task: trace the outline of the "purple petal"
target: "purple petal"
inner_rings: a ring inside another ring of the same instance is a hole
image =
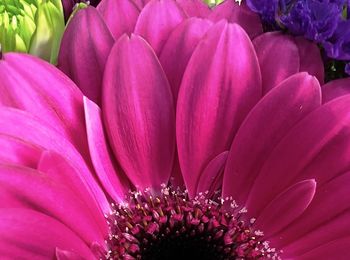
[[[266,93],[270,90],[275,87],[281,82],[290,76],[300,71],[300,61],[298,49],[291,36],[284,35],[278,32],[271,32],[263,34],[256,38],[255,38],[253,42],[255,47],[261,70],[262,79],[263,85],[263,92]]]
[[[44,214],[30,210],[22,209],[13,209],[0,209],[0,233],[2,234],[0,237],[0,254],[2,258],[9,259],[18,259],[22,258],[31,259],[54,259],[55,255],[56,247],[69,250],[86,259],[94,259],[95,257],[85,243],[72,231],[58,221]]]
[[[326,103],[334,99],[345,95],[350,94],[350,78],[345,78],[341,79],[333,80],[322,86],[322,99],[323,103]]]
[[[313,198],[315,194],[316,188],[316,184],[315,180],[306,180],[297,183],[287,189],[280,194],[266,207],[263,210],[259,216],[257,216],[257,220],[253,225],[260,230],[264,230],[264,235],[266,238],[288,226],[291,222],[301,215],[309,205]],[[280,216],[277,219],[276,216]]]
[[[211,28],[206,35],[200,42],[194,52],[187,66],[180,89],[177,107],[177,139],[180,165],[184,176],[185,182],[191,196],[193,196],[201,173],[209,162],[217,155],[229,149],[236,131],[250,109],[254,106],[261,96],[261,81],[258,63],[252,44],[246,34],[240,26],[222,21]]]
[[[169,85],[165,75],[155,54],[148,44],[140,36],[132,35],[130,39],[126,36],[121,37],[112,50],[108,63],[104,78],[103,113],[107,132],[114,152],[120,164],[133,184],[141,188],[153,188],[158,189],[161,184],[168,182],[173,164],[175,149],[175,117],[173,99]]]
[[[26,111],[38,117],[43,120],[62,134],[76,146],[87,159],[88,154],[84,152],[87,147],[86,139],[81,137],[86,137],[84,122],[82,119],[83,109],[82,94],[73,82],[71,81],[62,73],[53,66],[41,60],[29,55],[11,53],[6,55],[0,62],[0,102],[2,105],[16,108]]]
[[[104,244],[104,238],[107,234],[107,226],[103,234],[94,220],[88,209],[74,193],[65,187],[54,182],[52,180],[36,171],[24,167],[0,165],[0,197],[2,198],[0,202],[0,208],[11,208],[16,207],[32,209],[36,209],[42,213],[58,220],[65,225],[78,234],[80,238],[88,244],[95,241]]]
[[[160,56],[160,61],[169,81],[171,87],[175,102],[176,103],[178,93],[182,78],[188,62],[195,48],[200,40],[210,27],[213,24],[207,20],[196,18],[192,18],[184,21],[172,32],[163,49]]]
[[[142,10],[137,21],[135,29],[135,33],[145,38],[152,47],[157,55],[159,55],[165,43],[173,29],[185,19],[186,15],[182,9],[177,5],[175,1],[169,0],[151,0]]]
[[[89,7],[79,11],[69,23],[62,39],[58,60],[58,67],[75,82],[85,95],[96,103],[100,105],[101,97],[102,79],[105,65],[107,58],[114,41],[112,36],[100,15],[95,8]]]
[[[231,0],[227,0],[222,3],[214,8],[214,9],[211,13],[208,18],[214,22],[217,22],[224,19],[231,23],[237,23],[246,31],[250,38],[253,38],[262,33],[263,31],[262,25],[260,20],[259,15],[253,12],[243,3],[240,5],[236,2]]]
[[[348,105],[350,101],[350,96],[348,95],[337,99],[322,106],[313,111],[296,125],[278,144],[265,162],[251,190],[247,207],[251,208],[258,212],[268,203],[281,191],[296,181],[306,177],[315,179],[319,185],[346,170],[350,163],[349,146],[338,146],[350,138],[350,130],[348,126],[350,122]],[[322,160],[326,160],[327,164],[332,166],[333,168],[322,169]],[[308,167],[312,167],[317,170],[311,171],[309,175],[302,174]],[[324,153],[326,156],[320,161]],[[318,170],[322,171],[321,175]]]
[[[104,132],[101,115],[101,112],[98,106],[94,103],[86,98],[84,98],[85,112],[85,117],[87,129],[88,140],[91,158],[96,172],[98,176],[101,183],[109,194],[116,202],[121,201],[128,190],[128,185],[126,177],[121,175],[121,173],[116,173],[116,162],[113,161],[113,156],[107,143],[107,140]]]
[[[224,176],[223,191],[224,196],[232,196],[240,205],[244,205],[247,196],[261,168],[275,147],[294,125],[312,111],[321,105],[320,87],[316,79],[304,73],[299,73],[289,78],[272,90],[256,105],[240,128],[232,144],[229,156],[227,162]],[[269,188],[268,184],[262,183],[265,189]],[[254,213],[254,209],[248,209]]]
[[[97,7],[97,9],[101,15],[105,23],[108,27],[111,33],[115,40],[116,40],[125,33],[130,35],[134,30],[136,23],[138,17],[140,12],[139,9],[133,1],[129,0],[117,0],[119,1],[111,0],[103,0]]]
[[[205,1],[199,0],[176,0],[176,1],[183,10],[184,10],[188,17],[194,17],[205,18],[209,15],[211,11],[208,5],[203,2]]]

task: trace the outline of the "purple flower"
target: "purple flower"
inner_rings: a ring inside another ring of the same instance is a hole
[[[345,20],[347,21],[343,21],[339,22],[337,29],[329,40],[324,43],[324,47],[328,56],[329,57],[340,60],[350,60],[350,20]]]

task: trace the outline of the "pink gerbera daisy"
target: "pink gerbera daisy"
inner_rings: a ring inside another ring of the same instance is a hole
[[[60,71],[45,62],[24,54],[4,54],[0,61],[0,164],[0,256],[5,258],[49,259],[225,259],[348,259],[350,242],[348,188],[350,184],[350,112],[347,79],[332,82],[321,87],[315,75],[322,78],[317,54],[312,51],[313,63],[299,55],[306,50],[315,50],[314,46],[277,34],[264,34],[254,39],[255,48],[248,35],[239,25],[220,21],[211,26],[198,41],[185,67],[178,89],[173,87],[170,70],[164,70],[155,50],[144,38],[136,34],[121,36],[109,51],[99,92],[95,103],[83,95],[76,85]],[[287,43],[283,48],[288,59],[278,60],[276,49],[268,39],[274,39]],[[84,13],[95,12],[91,7]]]

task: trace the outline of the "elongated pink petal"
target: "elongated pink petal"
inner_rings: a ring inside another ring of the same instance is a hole
[[[70,162],[80,175],[81,180],[91,193],[94,200],[90,203],[96,203],[103,212],[109,212],[110,208],[108,201],[91,174],[83,159],[71,143],[62,135],[54,129],[48,126],[41,120],[32,116],[28,113],[15,109],[4,107],[0,107],[0,135],[8,135],[47,150],[51,150],[65,157]]]
[[[63,37],[58,58],[58,67],[75,82],[85,95],[98,104],[101,102],[102,80],[105,64],[111,48],[114,42],[112,36],[103,20],[97,10],[91,6],[78,12],[68,25]]]
[[[251,188],[261,168],[275,147],[294,125],[312,111],[321,105],[321,94],[320,87],[316,79],[304,73],[299,73],[282,82],[278,87],[270,91],[253,109],[240,128],[232,144],[228,158],[224,175],[223,188],[223,192],[224,196],[232,196],[239,204],[243,206]],[[269,184],[264,182],[265,188],[268,189]],[[253,208],[248,210],[254,215]]]
[[[222,3],[214,8],[214,9],[211,13],[208,18],[214,22],[217,22],[224,19],[231,23],[237,23],[246,31],[250,38],[254,38],[255,37],[263,32],[262,24],[260,20],[259,15],[253,12],[243,3],[240,5],[236,2],[231,0],[227,0]]]
[[[56,248],[56,253],[55,255],[57,260],[83,260],[83,258],[79,255],[71,251],[59,249],[60,248]]]
[[[140,36],[132,35],[130,39],[126,36],[121,37],[112,50],[104,78],[103,113],[107,132],[114,152],[120,164],[133,184],[141,188],[158,188],[163,183],[168,183],[173,164],[175,148],[175,117],[173,101],[169,84],[156,56],[150,47]]]
[[[106,190],[113,199],[117,202],[123,200],[124,196],[129,189],[127,181],[121,174],[116,172],[116,163],[113,159],[113,155],[108,145],[105,133],[103,127],[101,112],[98,106],[94,103],[86,98],[84,98],[85,112],[85,117],[87,129],[88,140],[91,158],[96,172],[99,178],[101,183]]]
[[[315,194],[316,188],[316,184],[315,180],[306,180],[297,183],[290,187],[279,195],[265,208],[263,210],[259,216],[257,216],[257,220],[253,225],[259,229],[264,231],[264,236],[267,238],[277,232],[286,227],[294,220],[302,214],[309,205],[313,198]]]
[[[106,229],[106,222],[104,217],[100,210],[100,206],[95,203],[94,195],[91,191],[86,182],[85,183],[84,173],[79,172],[76,168],[65,159],[61,156],[51,151],[43,152],[37,167],[38,170],[44,173],[54,182],[67,188],[72,192],[85,203],[85,206],[90,209],[90,213],[94,219],[94,222],[98,224],[102,233],[104,233]]]
[[[240,26],[222,21],[211,28],[198,45],[193,54],[186,69],[180,90],[177,107],[177,141],[180,165],[190,196],[193,196],[198,184],[199,176],[209,162],[217,155],[229,149],[237,129],[249,111],[256,103],[261,95],[261,81],[258,63],[253,47],[247,35]]]
[[[41,213],[30,210],[22,209],[0,209],[0,254],[3,259],[18,259],[22,258],[29,259],[54,259],[55,255],[56,247],[69,250],[86,259],[94,259],[95,257],[84,242],[73,232],[64,225],[52,218]]]
[[[200,176],[198,183],[197,192],[195,193],[203,192],[207,192],[208,190],[208,195],[206,196],[210,197],[213,193],[221,188],[222,188],[223,174],[224,169],[228,154],[228,151],[225,151],[214,158],[206,167]]]
[[[260,66],[261,70],[262,79],[263,85],[263,92],[266,93],[270,90],[275,87],[281,82],[290,76],[300,71],[300,61],[298,48],[293,39],[292,36],[288,36],[278,32],[270,32],[261,35],[253,40]]]
[[[188,62],[195,48],[200,40],[210,27],[213,24],[207,20],[196,18],[191,18],[186,20],[176,27],[169,37],[162,51],[159,59],[166,74],[170,84],[174,98],[176,104],[178,93],[182,78]]]
[[[32,168],[36,168],[38,162],[41,155],[42,151],[39,147],[10,136],[4,135],[0,135],[0,162],[3,163],[17,164],[25,166]]]
[[[325,244],[333,241],[343,237],[349,236],[350,223],[349,221],[350,215],[350,211],[348,210],[328,220],[324,223],[311,232],[303,235],[298,238],[295,242],[282,248],[286,256],[295,257],[306,253],[312,250]]]
[[[84,153],[87,147],[86,139],[81,137],[86,136],[84,122],[82,119],[83,111],[82,94],[73,82],[68,79],[64,74],[48,63],[29,55],[11,53],[5,55],[0,62],[0,103],[3,105],[20,109],[28,112],[40,118],[61,133],[77,147],[86,158],[88,155]]]
[[[125,33],[130,34],[134,31],[135,25],[140,12],[136,4],[131,0],[117,0],[119,1],[111,0],[103,0],[97,7],[97,9],[101,15],[105,23],[108,27],[111,33],[115,40],[116,40]]]
[[[175,1],[169,0],[151,0],[142,10],[137,21],[135,29],[135,33],[145,38],[152,47],[157,55],[159,55],[165,43],[173,29],[185,19],[186,15],[182,9],[177,5]]]
[[[277,247],[282,247],[293,242],[298,240],[311,231],[320,227],[340,214],[350,209],[350,202],[346,199],[341,199],[347,197],[349,192],[350,178],[350,171],[337,177],[326,183],[318,188],[313,200],[302,216],[292,223],[288,228],[277,234],[272,240]]]
[[[323,152],[329,155],[323,159],[328,159],[336,153],[337,159],[331,165],[336,168],[339,163],[338,170],[330,169],[323,170],[326,176],[316,171],[307,177],[311,178],[315,178],[319,185],[346,170],[350,162],[349,147],[345,147],[338,150],[336,145],[350,139],[350,130],[348,126],[350,122],[348,107],[350,100],[350,95],[348,95],[337,99],[322,106],[312,112],[297,124],[283,139],[275,148],[266,161],[259,174],[250,193],[247,207],[251,208],[257,212],[268,203],[280,192],[291,184],[291,183],[304,178],[303,171],[314,163]],[[321,169],[322,165],[319,160],[314,169]]]
[[[334,99],[344,95],[350,94],[350,87],[349,89],[350,82],[350,78],[343,78],[345,79],[341,79],[333,80],[329,82],[322,86],[322,103],[326,103]]]
[[[81,200],[77,197],[67,188],[54,182],[36,171],[21,167],[13,166],[0,165],[0,197],[2,198],[0,202],[0,208],[22,207],[31,209],[35,209],[56,219],[63,223],[72,230],[76,232],[86,243],[98,242],[104,244],[104,238],[107,234],[107,230],[102,234],[89,212],[87,207],[83,204]]]
[[[205,2],[201,0],[176,0],[176,1],[179,5],[185,12],[189,17],[195,17],[206,18],[210,13],[211,12],[210,9],[207,4],[203,3]]]
[[[327,259],[329,259],[347,260],[348,259],[350,244],[350,236],[345,237],[337,239],[330,242],[326,244],[320,246],[300,256],[298,256],[298,259],[303,260]]]
[[[307,72],[311,75],[315,76],[322,86],[324,83],[324,66],[321,55],[320,50],[316,43],[310,41],[305,39],[304,37],[295,37],[294,40],[297,46],[298,46],[300,61],[300,72]]]

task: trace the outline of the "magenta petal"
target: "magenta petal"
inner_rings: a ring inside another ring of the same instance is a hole
[[[232,144],[228,158],[224,175],[223,190],[224,196],[232,196],[240,205],[244,206],[246,199],[253,184],[261,168],[275,147],[297,122],[321,105],[321,93],[319,84],[315,78],[305,73],[299,73],[289,78],[280,84],[279,87],[272,90],[255,106],[240,128]],[[262,183],[265,189],[269,189],[268,183]],[[249,210],[254,216],[254,208],[249,208]]]
[[[56,248],[56,255],[55,255],[57,260],[84,260],[81,256],[71,251],[59,249],[60,248]]]
[[[186,15],[182,9],[177,5],[175,1],[169,0],[151,0],[142,10],[137,21],[135,29],[135,33],[145,38],[152,47],[157,55],[159,55],[165,43],[173,29],[185,19]]]
[[[350,177],[350,172],[348,172],[331,180],[318,188],[313,200],[302,216],[295,221],[287,228],[278,234],[277,233],[273,241],[278,247],[282,247],[287,244],[297,241],[311,231],[320,227],[329,221],[335,218],[343,212],[348,211],[350,207],[349,201],[346,199],[349,193]],[[340,225],[339,228],[343,228]]]
[[[85,113],[85,117],[87,129],[88,140],[91,158],[96,172],[102,185],[113,199],[117,202],[122,200],[128,189],[129,188],[127,184],[125,178],[123,181],[121,174],[116,172],[116,165],[114,161],[109,147],[107,141],[104,131],[102,121],[100,108],[96,104],[84,97]]]
[[[100,206],[95,202],[94,195],[85,179],[92,178],[88,176],[85,177],[86,173],[78,171],[76,168],[62,157],[55,153],[50,151],[45,151],[42,155],[38,164],[37,169],[42,172],[46,174],[52,181],[67,188],[72,192],[81,200],[85,202],[85,206],[89,207],[90,213],[94,217],[94,222],[98,224],[103,234],[106,229],[106,222],[102,213],[101,214]],[[103,212],[107,214],[107,211]]]
[[[316,188],[316,184],[315,180],[306,180],[297,183],[287,189],[277,196],[268,206],[264,208],[259,216],[257,216],[257,220],[254,224],[259,230],[263,230],[265,237],[267,238],[286,227],[294,220],[302,214],[309,205],[313,198],[315,194]]]
[[[201,0],[176,0],[176,1],[179,5],[185,12],[189,17],[194,17],[205,18],[209,15],[211,11],[207,4],[203,3],[205,2]]]
[[[0,208],[23,207],[31,209],[35,209],[58,220],[75,232],[88,244],[95,241],[104,244],[104,237],[107,233],[107,228],[103,235],[93,218],[90,214],[88,209],[74,193],[65,187],[54,182],[47,177],[43,176],[38,172],[28,168],[13,166],[0,165],[0,197],[2,198],[0,202]]]
[[[87,146],[85,138],[85,127],[82,119],[83,111],[82,94],[73,82],[68,79],[64,74],[48,63],[29,55],[9,53],[0,62],[0,102],[2,105],[16,108],[26,111],[38,117],[60,132],[78,148],[83,153]]]
[[[297,180],[305,178],[303,171],[312,166],[316,170],[307,176],[315,179],[319,185],[337,175],[347,169],[350,163],[349,146],[345,146],[338,150],[337,146],[350,138],[350,130],[348,126],[350,124],[349,109],[350,95],[347,95],[326,104],[313,111],[296,125],[278,144],[265,162],[251,190],[248,203],[249,207],[259,212],[260,209],[268,203],[283,189],[287,187]],[[322,161],[325,160],[335,169],[322,169]],[[317,160],[323,153],[328,154],[323,160]],[[329,162],[329,158],[333,158],[333,162]],[[322,175],[317,169],[323,170]]]
[[[285,253],[285,255],[291,257],[295,259],[298,256],[306,253],[312,250],[325,244],[343,237],[349,236],[350,224],[350,213],[349,209],[341,213],[326,221],[309,233],[299,236],[297,240],[293,243],[281,248]]]
[[[350,94],[350,78],[342,78],[344,79],[333,80],[322,86],[322,103],[326,103],[334,99],[344,95]]]
[[[277,86],[280,82],[296,73],[300,71],[300,61],[298,49],[291,36],[284,35],[278,32],[270,32],[261,35],[253,40],[260,66],[261,70],[262,79],[263,85],[263,92],[266,93],[273,88]]]
[[[298,256],[298,259],[303,260],[327,259],[347,260],[349,255],[350,241],[350,236],[345,237],[337,239],[330,242],[322,245],[300,256]]]
[[[187,66],[180,89],[177,106],[177,140],[180,165],[190,196],[194,196],[200,175],[208,163],[217,155],[229,149],[237,129],[249,111],[254,106],[261,96],[261,81],[258,63],[253,47],[247,35],[240,26],[222,21],[211,28],[206,35],[200,42],[194,52]]]
[[[117,0],[119,1],[111,0],[103,0],[97,7],[97,9],[101,15],[115,40],[125,33],[130,34],[134,31],[135,25],[140,12],[139,9],[133,1],[129,0]]]
[[[133,184],[141,188],[154,188],[158,189],[161,184],[168,182],[172,169],[175,150],[175,116],[173,100],[169,84],[157,58],[150,46],[140,36],[132,35],[130,39],[126,36],[121,37],[112,50],[104,77],[103,112],[106,128],[113,150],[120,164]]]
[[[71,143],[62,135],[54,129],[48,126],[42,121],[25,112],[10,108],[0,107],[0,135],[7,135],[21,140],[25,142],[30,143],[43,149],[50,150],[70,159],[68,160],[80,174],[81,180],[89,189],[93,195],[94,201],[91,203],[97,203],[103,212],[108,212],[110,208],[108,201],[91,174],[83,159]]]
[[[300,61],[300,72],[307,72],[311,75],[315,76],[317,78],[321,85],[324,84],[324,66],[321,55],[320,50],[316,43],[310,41],[305,39],[304,37],[295,37],[294,40],[297,46],[298,46]]]
[[[212,160],[210,162],[206,167],[200,176],[198,183],[197,192],[195,193],[204,192],[208,192],[208,197],[209,197],[214,194],[214,192],[222,188],[223,174],[224,169],[228,154],[228,151],[225,151],[217,156]]]
[[[79,11],[69,23],[62,39],[58,60],[58,67],[75,82],[85,95],[99,105],[101,101],[101,93],[103,72],[107,58],[114,41],[112,36],[102,18],[95,8],[89,7]]]
[[[17,164],[25,166],[32,168],[36,168],[42,152],[42,149],[32,144],[23,141],[13,137],[9,136],[0,135],[0,162],[2,163]]]
[[[163,68],[166,74],[170,84],[175,102],[177,99],[178,93],[182,78],[188,62],[193,52],[199,41],[202,37],[207,31],[212,24],[212,23],[207,20],[196,18],[190,18],[181,23],[171,34],[164,47],[159,58]]]
[[[222,3],[214,8],[214,9],[211,13],[208,18],[214,22],[217,22],[224,19],[231,23],[237,23],[246,31],[250,38],[253,38],[263,32],[263,30],[259,15],[253,12],[243,3],[240,5],[236,2],[231,0],[227,0]]]
[[[95,259],[95,257],[85,243],[73,232],[64,225],[56,220],[44,214],[30,210],[24,209],[15,209],[0,209],[0,254],[2,258],[7,259],[55,259],[56,247],[69,250],[81,256],[85,259]]]

